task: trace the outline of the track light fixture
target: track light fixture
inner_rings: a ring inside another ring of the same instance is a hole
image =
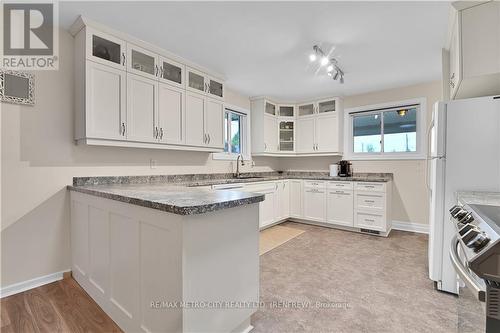
[[[337,59],[333,58],[329,58],[318,45],[313,45],[313,52],[309,56],[310,62],[314,62],[319,59],[319,62],[322,67],[326,66],[327,75],[331,77],[335,80],[339,79],[339,81],[342,85],[344,82],[344,74],[343,70],[339,67]]]

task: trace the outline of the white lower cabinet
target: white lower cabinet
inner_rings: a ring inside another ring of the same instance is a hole
[[[309,220],[321,222],[325,222],[326,218],[326,184],[323,182],[316,182],[304,181],[303,202],[304,200],[304,213],[303,218]]]
[[[283,181],[277,182],[278,188],[277,197],[278,195],[279,213],[277,219],[282,220],[288,218],[290,214],[290,184],[289,180],[285,180]]]
[[[350,228],[360,231],[378,234],[383,236],[387,236],[392,227],[391,218],[391,192],[392,186],[391,182],[383,183],[354,182],[342,181],[325,181],[293,179],[274,181],[267,181],[256,183],[244,183],[221,185],[215,185],[211,188],[225,190],[238,190],[261,193],[266,196],[264,201],[260,203],[259,226],[262,229],[274,223],[280,222],[290,218],[306,223],[307,221],[318,222],[325,226],[329,225]]]
[[[289,184],[290,191],[289,198],[290,205],[289,212],[289,217],[302,218],[303,216],[303,201],[302,199],[303,195],[302,184],[303,186],[303,181],[299,179],[290,179]]]
[[[327,195],[327,222],[329,223],[353,227],[353,190],[345,190],[329,189]]]

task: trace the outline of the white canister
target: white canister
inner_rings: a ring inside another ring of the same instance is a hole
[[[338,175],[338,164],[331,164],[329,168],[330,170],[330,177],[337,177]]]

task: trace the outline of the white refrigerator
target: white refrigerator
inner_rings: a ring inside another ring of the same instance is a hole
[[[433,110],[431,123],[427,131],[429,145],[427,163],[427,184],[430,195],[429,228],[429,278],[435,282],[438,290],[454,293],[458,293],[457,276],[449,258],[449,245],[455,232],[454,226],[449,218],[449,210],[456,202],[455,192],[460,191],[500,191],[500,96],[484,97],[436,103]]]

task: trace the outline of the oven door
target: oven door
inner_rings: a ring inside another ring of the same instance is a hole
[[[486,328],[486,312],[485,307],[486,287],[484,281],[481,279],[467,267],[466,260],[462,250],[461,245],[456,236],[454,236],[451,243],[450,254],[451,261],[457,274],[457,281],[459,285],[459,292],[457,308],[458,320],[457,326],[457,331],[461,333],[463,332],[471,333],[473,332],[484,333]]]

